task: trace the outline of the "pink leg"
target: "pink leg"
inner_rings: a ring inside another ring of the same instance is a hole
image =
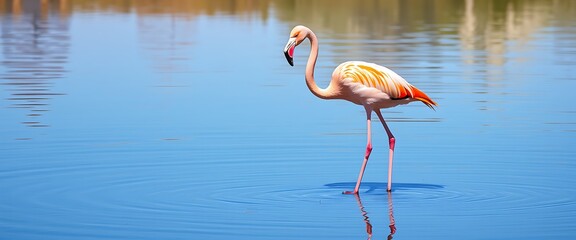
[[[358,193],[363,176],[368,160],[372,150],[371,135],[371,109],[366,108],[367,118],[367,143],[366,150],[363,162],[360,171],[354,191],[346,191],[342,193],[346,194],[358,194]]]
[[[395,143],[395,138],[391,132],[384,119],[380,111],[381,110],[375,110],[376,113],[383,125],[387,133],[389,140],[389,157],[388,176],[387,191],[389,192],[391,191],[392,177],[392,171],[393,159]]]

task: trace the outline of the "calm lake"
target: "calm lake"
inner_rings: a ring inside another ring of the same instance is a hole
[[[62,0],[0,0],[0,239],[263,239],[576,239],[576,34],[576,1],[544,0],[482,0],[290,1]],[[345,101],[324,101],[311,94],[303,79],[310,46],[307,40],[295,50],[294,68],[288,64],[282,52],[293,26],[301,24],[310,27],[319,38],[320,50],[315,76],[319,87],[327,87],[333,69],[343,61],[361,60],[389,67],[439,103],[435,112],[418,102],[382,111],[396,139],[393,191],[387,194],[388,138],[379,121],[373,121],[373,150],[358,197],[341,193],[354,187],[366,145],[365,109]]]

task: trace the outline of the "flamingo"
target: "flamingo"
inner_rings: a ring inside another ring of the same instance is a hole
[[[387,191],[390,192],[392,188],[392,170],[394,151],[396,140],[381,113],[380,109],[394,107],[416,101],[420,101],[433,110],[437,103],[420,90],[393,71],[385,67],[372,63],[360,61],[350,61],[340,64],[333,72],[329,85],[323,89],[317,86],[314,79],[314,70],[318,54],[318,40],[314,32],[307,27],[300,25],[293,28],[288,41],[284,49],[284,54],[288,62],[292,67],[295,47],[308,38],[311,45],[310,52],[305,71],[305,82],[312,94],[321,99],[342,99],[364,107],[367,121],[367,145],[357,182],[353,191],[345,191],[344,194],[358,194],[360,186],[368,160],[372,151],[371,130],[371,118],[372,112],[376,113],[386,132],[389,140],[389,153],[388,174]]]

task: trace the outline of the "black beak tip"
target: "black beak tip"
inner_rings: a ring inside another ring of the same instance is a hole
[[[287,53],[289,52],[284,52],[286,58],[288,62],[291,66],[295,66],[293,64],[293,58]]]

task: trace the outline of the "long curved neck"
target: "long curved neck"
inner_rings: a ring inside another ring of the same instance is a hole
[[[311,44],[310,54],[307,63],[306,67],[305,76],[306,84],[310,91],[316,96],[323,99],[327,99],[331,98],[328,90],[319,88],[315,82],[314,77],[314,70],[318,55],[318,41],[316,35],[311,31],[307,34]]]

